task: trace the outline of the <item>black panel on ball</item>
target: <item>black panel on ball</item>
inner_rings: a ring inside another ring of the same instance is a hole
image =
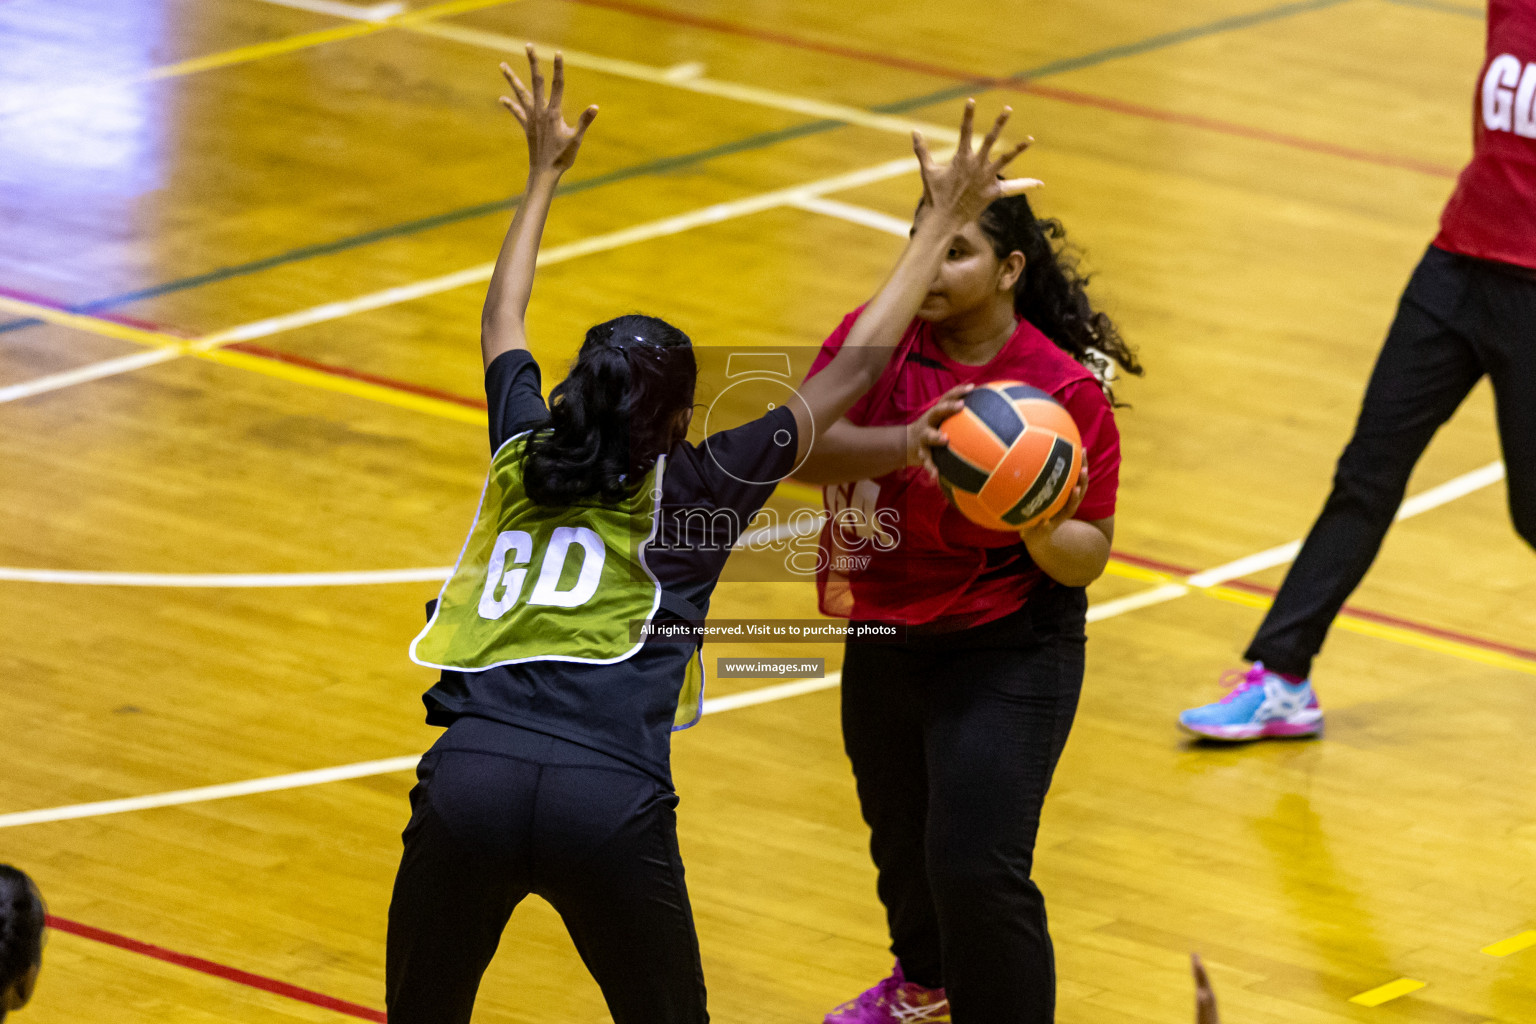
[[[1057,437],[1038,475],[1016,505],[1000,518],[1014,526],[1022,524],[1050,505],[1061,492],[1067,482],[1066,477],[1071,467],[1074,455],[1072,441]]]
[[[988,480],[988,474],[962,458],[946,445],[930,448],[930,456],[943,479],[959,490],[974,494],[978,493]]]
[[[1024,429],[1023,420],[1010,401],[997,391],[984,387],[978,387],[964,398],[966,407],[1001,441],[1005,448],[1010,447]]]
[[[1009,400],[1017,401],[1023,399],[1042,399],[1059,405],[1053,396],[1043,390],[1024,384],[1015,384],[1004,388],[1003,392]]]

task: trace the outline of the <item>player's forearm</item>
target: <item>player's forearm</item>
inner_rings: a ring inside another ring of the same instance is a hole
[[[886,283],[862,311],[836,355],[823,371],[804,383],[799,392],[810,414],[810,424],[819,435],[841,418],[854,403],[873,386],[921,304],[941,264],[953,235],[963,224],[952,210],[939,210],[923,216]],[[802,438],[802,456],[807,451]]]
[[[796,477],[810,483],[830,484],[878,477],[905,467],[907,455],[907,429],[900,425],[869,427],[857,426],[842,418],[816,437],[805,460],[795,472]]]
[[[954,234],[966,223],[952,211],[929,209],[918,220],[915,230],[887,280],[855,321],[838,355],[856,355],[858,350],[873,345],[895,346],[915,315],[937,273]]]
[[[488,289],[481,322],[481,342],[484,361],[487,366],[499,355],[512,349],[527,348],[525,319],[531,293],[539,244],[560,174],[556,169],[544,169],[530,174],[525,194],[517,209],[500,251]]]
[[[1103,572],[1109,559],[1111,543],[1104,529],[1090,521],[1068,520],[1051,529],[1027,531],[1023,536],[1025,544],[1037,566],[1054,580],[1066,586],[1083,587],[1095,581]]]

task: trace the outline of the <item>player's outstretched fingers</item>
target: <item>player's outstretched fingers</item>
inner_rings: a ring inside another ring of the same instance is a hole
[[[522,107],[514,100],[509,97],[503,96],[499,98],[499,103],[511,112],[520,125],[526,130],[528,123],[526,114]]]
[[[1002,170],[1010,163],[1030,147],[1034,141],[1033,137],[1027,136],[1023,141],[1009,148],[992,162],[992,166],[997,174],[1001,176]]]
[[[532,100],[531,111],[537,113],[544,105],[544,78],[534,45],[530,42],[526,46],[526,53],[530,68],[530,75],[532,91]]]
[[[1013,179],[1005,179],[998,182],[998,189],[1001,195],[1006,196],[1018,195],[1031,189],[1041,187],[1045,182],[1035,178],[1015,178]]]
[[[597,116],[599,109],[597,105],[593,104],[586,108],[579,117],[575,130],[575,134],[572,144],[572,149],[579,148],[583,140],[587,129]]]
[[[935,165],[925,138],[921,132],[914,129],[912,133],[913,149],[925,177],[934,169]]]
[[[993,125],[984,138],[982,145],[977,155],[981,161],[986,162],[993,147],[1001,135],[1003,129],[1012,113],[1012,107],[1004,106],[997,116]]]
[[[564,82],[563,53],[557,50],[553,57],[553,69],[549,99],[549,107],[558,111],[563,98]]]
[[[975,98],[968,98],[963,113],[959,134],[957,155],[962,154],[969,155],[971,151],[971,146],[975,105]]]
[[[532,97],[530,92],[506,62],[501,62],[500,67],[504,77],[513,91],[515,97],[525,114],[531,113],[532,107]]]

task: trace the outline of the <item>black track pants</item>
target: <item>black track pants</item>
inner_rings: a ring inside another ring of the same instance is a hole
[[[702,1024],[708,1020],[698,947],[675,834],[675,795],[657,780],[580,746],[482,719],[461,718],[421,761],[389,916],[386,971],[387,1005],[391,1024],[468,1024],[480,980],[514,908],[530,892],[545,898],[560,913],[585,964],[601,987],[615,1024]]]
[[[903,645],[849,643],[842,678],[844,736],[878,872],[878,893],[886,908],[894,951],[909,981],[947,989],[955,1024],[1047,1024],[1054,1019],[1055,971],[1043,897],[1030,875],[1042,804],[1074,718],[1084,672],[1083,591],[1049,588],[1055,615],[1020,614],[962,633],[911,639]]]
[[[1278,672],[1307,676],[1335,616],[1369,569],[1403,498],[1411,471],[1432,437],[1486,373],[1493,386],[1508,483],[1509,502],[1515,528],[1526,541],[1536,547],[1536,277],[1431,247],[1413,273],[1369,382],[1355,433],[1338,462],[1332,490],[1245,657]]]

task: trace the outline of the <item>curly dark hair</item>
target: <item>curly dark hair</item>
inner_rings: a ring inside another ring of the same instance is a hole
[[[1091,369],[1103,383],[1112,404],[1116,404],[1106,377],[1111,361],[1129,374],[1140,375],[1144,372],[1138,357],[1124,340],[1110,317],[1094,309],[1085,291],[1091,276],[1080,271],[1077,252],[1065,242],[1065,229],[1057,219],[1037,218],[1024,195],[996,199],[983,212],[978,222],[1000,260],[1017,250],[1025,256],[1025,268],[1014,287],[1014,310],[1080,363]]]
[[[4,993],[40,962],[46,911],[37,887],[25,873],[10,865],[0,864],[0,994]],[[4,1017],[4,1007],[0,1005],[0,1017]]]
[[[612,503],[635,493],[658,456],[672,447],[678,414],[693,405],[697,368],[689,337],[660,318],[630,313],[590,328],[567,377],[550,391],[550,422],[530,436],[523,454],[523,481],[527,494],[541,506],[565,506],[586,498]]]

